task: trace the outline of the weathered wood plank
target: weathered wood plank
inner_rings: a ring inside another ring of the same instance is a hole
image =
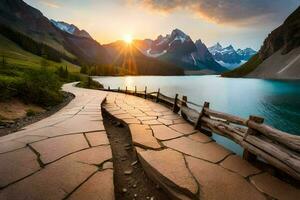
[[[232,123],[236,123],[235,124],[247,126],[247,124],[248,120],[246,119],[241,118],[236,116],[224,113],[212,110],[208,108],[204,108],[204,110],[205,114],[218,118],[226,120]]]
[[[263,124],[259,124],[254,122],[249,121],[248,126],[258,131],[264,135],[271,138],[284,145],[290,148],[299,152],[300,152],[300,136],[294,135],[289,134],[287,133],[271,127],[267,125]]]

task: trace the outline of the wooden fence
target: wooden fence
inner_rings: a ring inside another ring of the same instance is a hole
[[[182,99],[178,99],[178,94],[175,95],[174,98],[163,95],[160,91],[148,93],[146,86],[144,91],[137,91],[136,86],[134,90],[123,89],[112,89],[108,88],[103,90],[119,92],[133,95],[152,100],[165,105],[172,109],[174,113],[178,113],[180,111],[183,118],[193,125],[198,130],[210,136],[214,133],[223,136],[232,140],[244,149],[243,158],[249,161],[254,161],[259,157],[269,164],[282,171],[288,174],[294,178],[300,181],[300,136],[290,134],[279,130],[265,124],[263,118],[255,116],[251,116],[247,119],[221,112],[210,109],[209,102],[205,102],[202,106],[192,102],[189,102],[186,96],[183,96]],[[200,112],[188,106],[199,107],[201,111]]]

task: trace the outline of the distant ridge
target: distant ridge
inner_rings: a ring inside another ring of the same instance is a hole
[[[254,55],[257,53],[257,52],[250,48],[240,49],[235,50],[233,46],[231,45],[224,47],[219,43],[217,43],[217,44],[213,46],[208,48],[208,49],[213,56],[214,59],[221,65],[228,68],[229,69],[233,69],[240,66],[241,65],[247,61]]]
[[[300,7],[298,7],[284,22],[283,24],[270,33],[263,43],[263,45],[259,51],[259,53],[242,66],[230,72],[224,73],[223,76],[228,77],[246,77],[272,79],[300,79],[300,22]]]

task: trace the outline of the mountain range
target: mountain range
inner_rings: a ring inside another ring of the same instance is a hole
[[[232,46],[223,49],[218,43],[214,52],[212,47],[208,49],[200,39],[195,42],[185,33],[178,29],[174,29],[171,33],[164,36],[160,35],[154,40],[149,39],[141,40],[137,40],[130,46],[118,41],[110,44],[102,45],[92,38],[90,34],[85,30],[81,30],[75,25],[60,21],[51,20],[47,18],[38,10],[30,6],[21,0],[0,0],[0,34],[18,45],[23,49],[36,55],[57,61],[66,60],[77,65],[86,66],[97,68],[113,68],[114,74],[155,75],[180,75],[186,72],[209,74],[219,74],[228,70],[227,63],[240,63],[248,59],[254,54],[252,49],[239,50],[235,51]],[[94,70],[97,71],[108,71],[106,70]],[[228,54],[223,53],[228,50]],[[232,56],[229,51],[233,52]]]
[[[229,69],[233,69],[243,64],[247,61],[258,52],[250,48],[240,49],[235,50],[233,46],[231,45],[224,47],[219,43],[217,43],[217,44],[213,46],[208,48],[209,51],[212,55],[216,62],[217,62],[224,67],[228,68]]]
[[[182,31],[178,29],[174,29],[171,33],[164,36],[160,35],[154,40],[148,39],[138,42],[138,47],[146,56],[156,58],[163,61],[175,64],[181,66],[184,70],[189,71],[195,71],[208,70],[212,73],[218,73],[223,72],[228,70],[223,67],[216,62],[215,61],[205,45],[201,40],[198,40],[194,43],[190,37]]]
[[[300,13],[300,7],[298,7],[291,15],[287,17],[283,24],[271,32],[265,40],[261,48],[258,53],[254,56],[246,63],[240,67],[230,72],[224,73],[223,76],[230,77],[249,77],[253,78],[276,79],[300,79]]]

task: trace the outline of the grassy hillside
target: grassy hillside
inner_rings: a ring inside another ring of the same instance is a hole
[[[245,76],[254,70],[262,63],[262,59],[259,58],[259,54],[256,54],[247,62],[240,67],[228,72],[223,73],[221,76],[224,77],[231,77],[235,78],[239,77],[243,77]]]
[[[0,34],[0,60],[4,59],[2,58],[4,57],[8,65],[16,65],[19,67],[29,68],[33,68],[40,67],[42,58],[33,54],[22,49],[16,44],[10,40]],[[47,60],[49,66],[57,68],[61,66],[68,66],[68,69],[70,72],[79,73],[80,69],[80,67],[78,66],[63,60],[63,61],[59,63],[53,61]]]
[[[61,102],[63,97],[60,91],[61,86],[63,82],[73,81],[81,79],[80,71],[80,67],[65,61],[60,62],[60,63],[52,61],[46,59],[32,54],[22,49],[15,43],[0,35],[0,101],[4,102],[15,98],[20,99],[26,103],[32,103],[44,107],[52,106]]]

